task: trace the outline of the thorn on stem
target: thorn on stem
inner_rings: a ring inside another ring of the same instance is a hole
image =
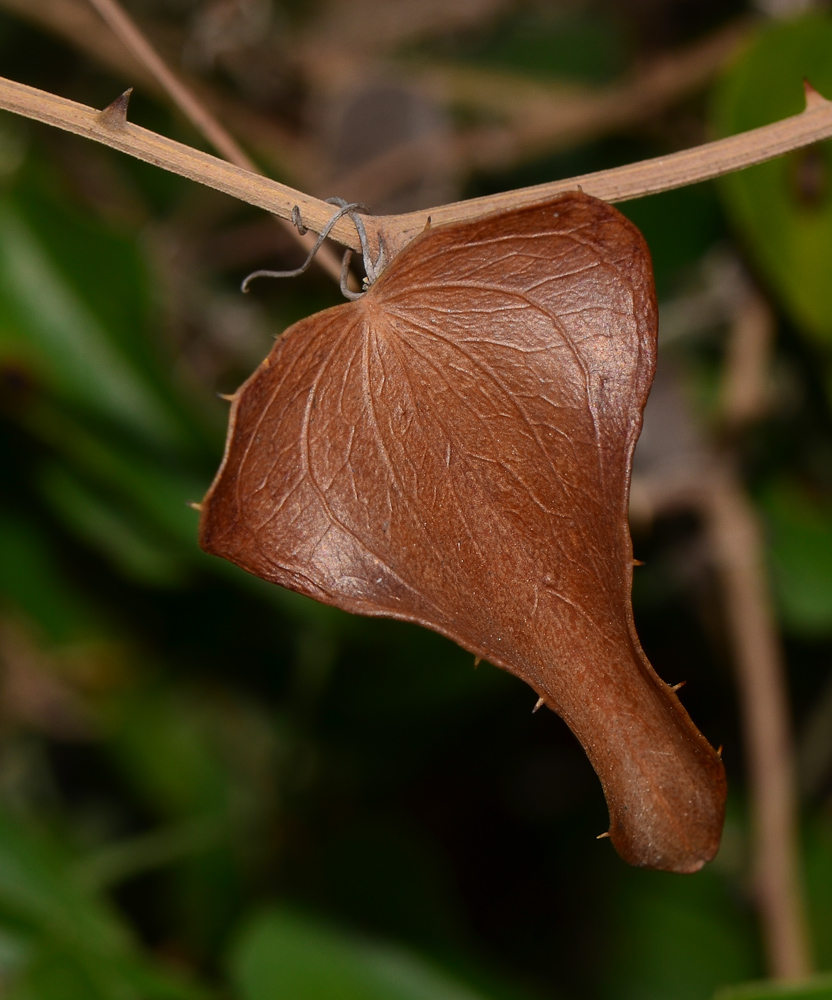
[[[671,686],[671,690],[675,693],[676,692],[683,687],[684,687],[687,681],[683,681]]]
[[[202,504],[197,502],[189,501],[186,505],[198,512],[202,512]]]
[[[633,567],[637,567],[646,565],[644,561],[633,558],[632,563]]]
[[[826,105],[830,102],[817,91],[805,77],[803,83],[805,99],[805,110],[810,111],[822,106]]]
[[[605,832],[604,832],[596,837],[597,840],[606,839],[604,838],[609,838],[611,835],[609,831]]]
[[[721,760],[722,758],[723,748],[723,744],[720,744],[716,751],[717,755]]]
[[[476,670],[482,661],[482,657],[478,656],[475,656],[474,663],[474,667]]]
[[[545,699],[541,696],[537,701],[533,709],[532,708],[532,713],[536,713],[545,703]]]
[[[124,127],[127,123],[127,114],[130,98],[133,91],[132,86],[125,91],[103,110],[98,113],[98,119],[101,124],[109,128],[115,129]]]
[[[221,399],[230,403],[234,402],[236,398],[236,394],[226,394],[218,392],[217,397]]]
[[[299,205],[295,205],[292,210],[291,221],[301,236],[305,235],[308,231],[307,227],[304,226],[302,222]]]

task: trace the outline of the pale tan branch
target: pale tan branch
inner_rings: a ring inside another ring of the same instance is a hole
[[[390,259],[429,224],[435,225],[470,219],[489,213],[538,203],[564,191],[579,189],[610,202],[619,202],[699,182],[756,164],[832,136],[832,103],[809,90],[806,111],[773,124],[666,156],[563,180],[410,213],[366,218],[367,232],[372,243],[384,242]],[[289,220],[296,205],[305,226],[320,233],[334,212],[331,205],[311,196],[126,122],[116,129],[103,124],[93,109],[0,77],[0,108],[85,136],[223,192]],[[360,248],[354,224],[347,218],[338,221],[332,233],[333,239],[356,250]]]
[[[95,109],[0,77],[0,107],[24,116],[94,140],[179,175],[205,185],[291,221],[293,207],[298,205],[304,225],[319,233],[334,213],[333,206],[293,188],[239,167],[226,161],[125,121],[117,126],[107,124]],[[344,245],[359,250],[360,246],[354,225],[341,219],[332,236]]]
[[[770,375],[775,329],[775,318],[772,308],[761,293],[748,282],[749,287],[741,297],[730,328],[726,347],[720,406],[724,426],[730,430],[739,429],[764,416],[770,402]]]
[[[192,124],[225,159],[243,169],[259,173],[257,166],[234,138],[166,64],[138,27],[116,0],[89,0],[92,5],[129,50],[148,70]],[[315,261],[328,272],[336,281],[340,281],[341,265],[336,255],[326,247],[321,247]],[[311,232],[303,235],[290,223],[284,219],[280,221],[295,242],[308,252],[314,244],[315,238]]]
[[[386,236],[395,232],[401,247],[420,232],[430,216],[433,225],[470,219],[492,212],[534,204],[565,191],[579,189],[613,204],[693,184],[745,168],[832,136],[832,104],[808,87],[806,109],[800,113],[772,124],[665,156],[539,185],[379,220]]]
[[[631,497],[636,503],[635,515],[645,522],[663,512],[690,510],[698,512],[704,523],[723,598],[725,621],[733,652],[748,775],[751,818],[753,891],[759,915],[770,974],[777,979],[798,980],[810,974],[812,965],[800,860],[795,766],[782,649],[771,601],[761,526],[745,489],[731,464],[711,450],[707,463],[677,473],[633,479]]]
[[[771,975],[783,979],[801,979],[811,973],[806,914],[799,863],[795,770],[784,668],[768,587],[763,541],[756,515],[737,477],[727,468],[714,475],[702,505],[706,517],[726,603],[727,619],[733,644],[749,775],[754,845],[754,880]]]

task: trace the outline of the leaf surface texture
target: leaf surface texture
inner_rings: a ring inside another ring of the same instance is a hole
[[[654,370],[657,316],[649,253],[639,232],[611,206],[577,192],[525,209],[427,231],[402,252],[363,297],[294,324],[235,397],[224,463],[202,506],[202,547],[266,579],[353,612],[417,621],[524,679],[567,723],[584,747],[605,788],[615,848],[630,863],[693,872],[713,856],[719,843],[725,792],[723,766],[668,686],[657,677],[638,644],[631,612],[632,551],[627,514],[631,459]]]

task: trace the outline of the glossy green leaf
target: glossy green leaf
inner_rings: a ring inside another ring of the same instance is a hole
[[[284,910],[275,909],[257,918],[244,929],[230,958],[230,974],[242,1000],[483,1000],[482,996],[426,961],[402,948],[365,940]]]
[[[726,176],[719,182],[725,208],[740,235],[749,254],[799,326],[826,345],[832,346],[832,283],[829,270],[832,253],[832,148],[829,141]],[[822,95],[832,97],[832,16],[815,13],[791,22],[777,21],[762,28],[721,82],[715,93],[713,123],[719,136],[742,132],[800,112],[804,106],[802,79],[807,78]]]

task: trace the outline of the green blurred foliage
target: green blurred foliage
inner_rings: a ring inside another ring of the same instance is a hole
[[[401,948],[380,945],[287,911],[273,910],[256,917],[242,930],[230,954],[230,979],[237,987],[241,1000],[485,1000],[482,996]]]
[[[826,347],[832,338],[832,287],[829,280],[829,261],[832,254],[832,189],[830,185],[832,145],[828,141],[721,178],[725,207],[739,231],[749,254],[801,328]],[[768,25],[757,33],[715,91],[713,124],[722,137],[764,125],[800,112],[806,104],[800,82],[806,78],[822,95],[832,96],[832,68],[828,56],[832,40],[832,17],[819,11],[801,19]]]
[[[198,1000],[208,995],[156,970],[141,958],[126,927],[97,896],[85,891],[74,874],[71,860],[33,831],[0,812],[0,920],[3,942],[0,951],[0,981],[3,985],[3,995],[13,1000]]]
[[[805,983],[795,985],[766,983],[748,984],[732,988],[721,989],[714,995],[714,1000],[765,1000],[779,998],[786,1000],[829,1000],[832,996],[832,977],[826,976],[814,977]]]
[[[784,625],[795,633],[809,636],[828,634],[832,629],[832,509],[825,497],[817,498],[789,482],[771,483],[765,495],[760,498],[760,505],[767,524],[772,577]]]

